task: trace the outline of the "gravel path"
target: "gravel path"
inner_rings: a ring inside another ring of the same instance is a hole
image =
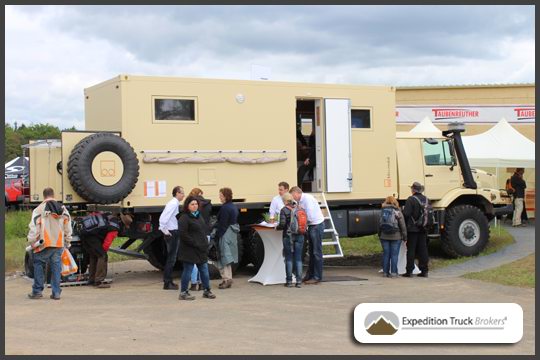
[[[459,277],[467,273],[481,271],[496,267],[518,260],[535,252],[535,226],[534,222],[530,222],[526,227],[521,227],[515,228],[509,225],[503,227],[513,236],[515,243],[506,247],[495,253],[480,257],[475,258],[463,263],[448,266],[443,268],[430,271],[430,277],[441,278],[448,278]]]

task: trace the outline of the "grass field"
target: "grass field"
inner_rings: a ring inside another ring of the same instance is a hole
[[[31,215],[31,211],[11,211],[6,213],[5,224],[5,256],[6,272],[13,271],[24,269],[24,256],[26,244],[26,237],[28,230],[28,225]],[[340,242],[345,255],[344,259],[331,259],[326,262],[332,265],[350,265],[357,264],[378,266],[381,261],[382,250],[379,239],[376,235],[353,238],[341,238]],[[504,228],[491,228],[491,238],[486,248],[479,256],[487,255],[497,251],[511,244],[515,241]],[[455,259],[451,259],[446,256],[441,249],[438,241],[431,241],[429,245],[430,263],[431,268],[438,268],[470,260],[468,256]],[[109,251],[109,262],[126,260],[131,258],[126,256],[115,254]],[[126,238],[117,238],[113,243],[112,247],[116,247],[122,244]],[[329,247],[324,247],[324,253],[331,253],[333,249]],[[132,247],[137,245],[133,243]]]
[[[532,254],[524,258],[496,268],[478,272],[465,274],[463,277],[470,279],[474,279],[506,285],[531,288],[535,288],[535,254]]]

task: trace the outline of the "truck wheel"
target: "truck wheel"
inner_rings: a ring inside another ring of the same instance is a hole
[[[261,238],[257,232],[252,230],[249,237],[249,247],[248,245],[249,253],[249,260],[253,265],[256,271],[258,271],[262,265],[264,258],[264,246]]]
[[[165,267],[167,254],[165,241],[163,236],[161,232],[158,234],[154,234],[148,235],[156,237],[143,251],[147,256],[149,262],[156,268],[162,271]],[[172,270],[181,270],[182,266],[181,262],[177,260]]]
[[[450,257],[467,256],[474,256],[479,254],[486,246],[489,238],[489,229],[488,220],[479,208],[471,205],[459,205],[449,209],[446,216],[444,235],[442,238],[442,248]]]
[[[70,249],[70,251],[78,267],[78,273],[81,274],[85,274],[89,265],[89,258],[85,250],[80,246],[76,246],[72,245]]]
[[[137,182],[139,174],[139,166],[137,156],[130,144],[121,137],[108,133],[97,133],[82,139],[74,148],[69,158],[68,165],[68,177],[71,185],[77,194],[86,200],[93,203],[104,204],[116,203],[124,199],[133,189]],[[93,163],[99,161],[98,156],[107,152],[112,153],[121,161],[111,169],[101,167]],[[97,171],[104,171],[107,176],[99,175],[99,182],[93,174]]]

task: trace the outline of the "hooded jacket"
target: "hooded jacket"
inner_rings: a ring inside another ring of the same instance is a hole
[[[65,207],[53,199],[49,199],[42,202],[38,207],[33,210],[31,220],[29,226],[29,232],[27,237],[29,245],[33,244],[37,241],[43,239],[43,244],[34,249],[34,252],[39,252],[46,248],[51,247],[61,248],[70,246],[72,235],[72,227],[70,214]]]

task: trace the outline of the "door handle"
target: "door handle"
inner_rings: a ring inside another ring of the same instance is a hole
[[[425,174],[425,177],[433,177],[433,174]]]

